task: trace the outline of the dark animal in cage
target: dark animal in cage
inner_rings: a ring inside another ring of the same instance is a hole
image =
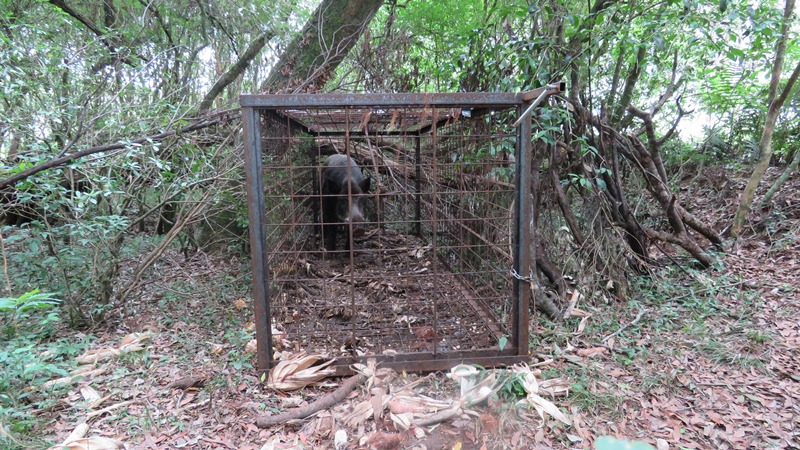
[[[528,306],[531,284],[510,273],[529,274],[532,268],[530,178],[532,127],[530,119],[513,124],[536,98],[559,90],[544,89],[523,93],[260,95],[242,97],[245,138],[259,371],[274,366],[284,350],[324,354],[336,358],[335,368],[344,375],[351,363],[373,358],[385,367],[416,371],[447,369],[462,362],[491,366],[528,360]],[[358,247],[359,258],[328,258],[313,230],[322,228],[326,249],[336,249],[343,228],[347,230],[349,248]],[[364,237],[355,236],[350,227],[367,216],[370,226]],[[504,151],[514,155],[512,165],[503,155]]]
[[[337,232],[343,226],[345,227],[346,241],[345,250],[351,250],[352,227],[356,224],[364,222],[365,196],[369,190],[371,182],[370,178],[364,176],[357,163],[350,156],[339,154],[329,156],[322,174],[322,200],[323,232],[326,251],[336,251]]]

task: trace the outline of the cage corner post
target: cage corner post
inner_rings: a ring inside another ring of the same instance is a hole
[[[521,121],[517,128],[517,148],[516,207],[515,216],[516,252],[514,259],[514,269],[519,277],[514,277],[514,309],[512,329],[513,344],[517,351],[517,355],[521,357],[527,356],[529,351],[529,324],[530,316],[529,303],[533,287],[528,278],[532,276],[533,270],[533,253],[534,237],[531,228],[531,220],[533,216],[533,208],[530,190],[531,164],[533,155],[532,134],[532,120],[530,114]],[[518,107],[517,113],[520,117],[529,106],[531,102],[525,102]]]
[[[264,373],[270,369],[271,363],[272,342],[269,305],[269,282],[268,278],[265,205],[260,122],[260,114],[258,110],[252,107],[242,107],[242,114],[244,129],[244,149],[251,255],[251,263],[253,275],[253,294],[255,314],[257,353],[257,369],[259,373]]]

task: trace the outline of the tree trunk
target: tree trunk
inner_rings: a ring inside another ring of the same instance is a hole
[[[800,149],[796,149],[793,159],[789,165],[775,182],[773,185],[759,202],[757,206],[758,208],[762,208],[771,200],[774,195],[788,179],[794,171],[796,171],[800,162]]]
[[[267,32],[259,35],[250,45],[235,64],[228,69],[215,83],[206,95],[198,108],[198,112],[204,112],[209,109],[216,98],[225,88],[239,77],[243,73],[265,45],[267,41],[273,37],[273,32]]]
[[[750,211],[754,198],[756,190],[762,179],[768,167],[772,154],[772,137],[780,110],[800,71],[800,63],[796,68],[780,97],[777,97],[788,38],[790,33],[795,0],[787,0],[781,30],[781,36],[778,41],[775,60],[771,78],[768,99],[768,108],[767,115],[759,145],[760,158],[742,194],[742,198],[733,220],[730,230],[730,235],[735,238],[741,233]]]
[[[358,40],[379,8],[383,4],[383,0],[323,0],[303,29],[289,45],[261,88],[261,92],[292,92],[315,91],[321,88],[331,77],[335,70]]]
[[[626,77],[623,91],[614,113],[611,118],[612,125],[619,125],[625,112],[627,107],[630,105],[636,83],[637,83],[641,73],[647,51],[647,47],[641,45],[637,51],[636,59],[630,69]]]

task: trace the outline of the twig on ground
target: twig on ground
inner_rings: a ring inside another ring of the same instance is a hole
[[[634,320],[624,325],[619,329],[615,332],[603,338],[602,342],[605,346],[606,342],[629,327],[637,323],[642,317],[647,310],[646,308],[642,308],[634,319]]]
[[[205,406],[209,404],[210,403],[210,399],[206,399],[197,403],[191,403],[174,411],[173,413],[176,417],[177,416],[182,413],[187,411]]]
[[[413,424],[418,427],[433,426],[441,423],[461,416],[464,412],[460,404],[455,404],[454,406],[440,411],[425,417],[414,420]]]
[[[89,418],[101,415],[112,410],[128,406],[132,404],[136,403],[136,400],[130,400],[128,401],[124,401],[110,406],[100,410],[90,412],[86,415]]]

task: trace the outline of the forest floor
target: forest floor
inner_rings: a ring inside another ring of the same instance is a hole
[[[584,320],[571,318],[561,327],[539,318],[531,323],[533,365],[538,363],[539,379],[568,379],[569,395],[550,398],[572,421],[572,425],[522,412],[506,396],[471,408],[476,414],[444,421],[432,430],[398,431],[388,414],[347,427],[342,418],[355,404],[369,398],[371,390],[362,384],[341,403],[306,420],[260,429],[255,425],[257,418],[291,409],[331,392],[342,381],[335,379],[291,394],[267,389],[254,371],[255,359],[247,347],[254,334],[248,276],[240,259],[195,255],[188,263],[177,251],[163,259],[152,273],[149,285],[117,311],[104,328],[92,330],[90,348],[123,350],[122,355],[106,358],[98,352],[88,366],[98,370],[53,393],[60,396],[55,406],[39,412],[51,442],[61,442],[84,420],[89,424],[89,435],[112,438],[131,448],[273,449],[292,448],[333,448],[336,431],[344,428],[349,438],[341,448],[475,449],[516,448],[592,448],[597,437],[610,436],[645,441],[657,448],[741,449],[746,448],[800,448],[800,244],[800,177],[796,173],[775,200],[775,209],[754,215],[750,232],[720,255],[720,267],[705,271],[675,268],[668,260],[647,279],[633,280],[629,297],[614,304],[579,304],[579,308],[592,314]],[[679,194],[690,210],[720,230],[729,223],[746,176],[708,167],[700,176],[683,183]],[[418,380],[415,392],[446,401],[458,399],[460,386],[440,372],[427,376],[397,373],[390,381],[394,390]],[[133,344],[121,347],[121,340],[132,333],[141,333]]]

